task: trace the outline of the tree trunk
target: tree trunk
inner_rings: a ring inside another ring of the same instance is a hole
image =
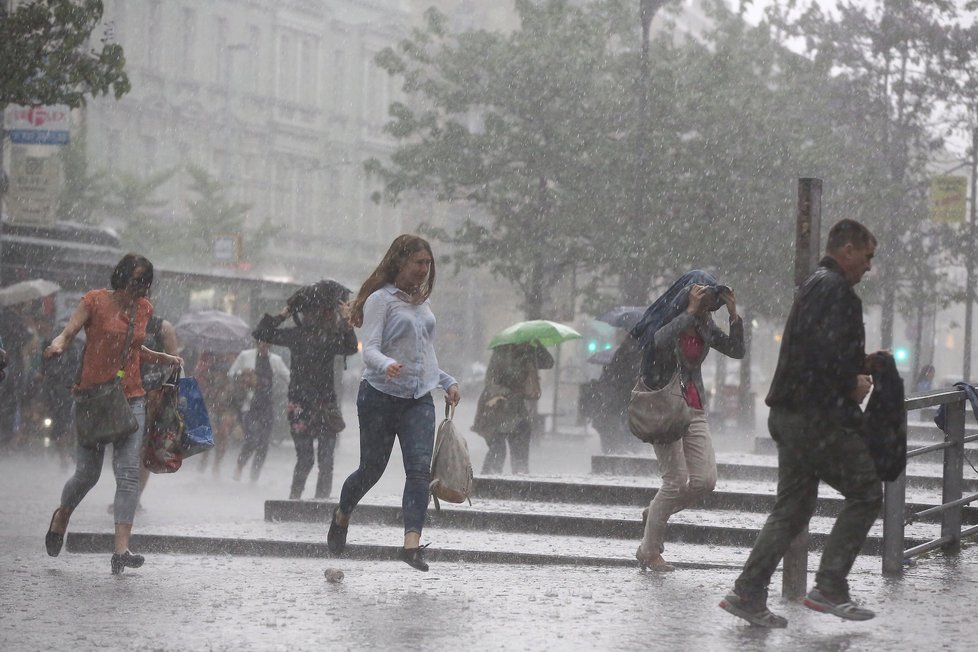
[[[543,266],[542,262],[535,262],[532,266],[529,279],[524,287],[524,312],[527,320],[543,319],[543,311],[545,296]]]

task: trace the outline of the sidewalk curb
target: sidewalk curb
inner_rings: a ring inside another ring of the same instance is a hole
[[[182,536],[158,535],[133,535],[131,541],[133,548],[144,554],[230,555],[236,556],[292,558],[317,558],[325,560],[384,561],[398,561],[397,555],[399,548],[394,546],[348,545],[343,555],[335,557],[330,555],[325,543]],[[424,554],[429,562],[456,563],[554,565],[601,567],[638,568],[635,559],[551,555],[510,552],[428,548]],[[75,532],[67,535],[65,547],[68,552],[75,553],[111,554],[114,542],[114,534]],[[740,570],[739,566],[719,564],[683,562],[670,562],[676,567],[701,570]]]

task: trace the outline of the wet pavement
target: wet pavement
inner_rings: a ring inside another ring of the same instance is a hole
[[[790,619],[787,630],[767,631],[749,626],[717,608],[718,601],[729,589],[747,552],[744,548],[671,543],[672,558],[692,564],[668,575],[642,572],[635,565],[605,566],[433,562],[431,572],[422,574],[396,561],[202,554],[149,554],[145,567],[111,577],[108,553],[70,553],[51,559],[44,552],[42,538],[68,471],[49,458],[16,454],[0,460],[0,649],[221,650],[383,650],[405,648],[493,650],[899,650],[972,649],[977,638],[973,614],[978,592],[978,546],[968,544],[958,556],[929,555],[896,579],[880,576],[878,557],[860,557],[850,578],[854,597],[880,612],[877,620],[852,624],[779,599],[780,575],[772,582],[772,608]],[[233,457],[229,454],[220,478],[199,470],[193,458],[174,476],[152,476],[134,532],[323,543],[323,524],[265,522],[263,501],[287,496],[293,458],[290,441],[274,448],[258,484],[230,480]],[[440,529],[434,523],[423,539],[436,548],[536,551],[629,560],[638,542],[591,537]],[[534,471],[553,479],[587,478],[597,437],[545,438],[530,461]],[[73,515],[71,531],[110,534],[112,525],[106,510],[115,486],[108,466],[101,481]],[[364,502],[396,505],[404,477],[396,453],[387,474]],[[351,527],[350,542],[395,547],[401,540],[397,527],[366,525]],[[356,438],[347,432],[337,450],[336,487],[356,463]],[[636,508],[554,505],[555,512],[594,510],[610,516],[637,519]],[[477,471],[486,447],[474,435],[469,441]],[[342,569],[345,578],[334,584],[323,577],[328,568]],[[708,569],[691,567],[696,560],[716,566]]]

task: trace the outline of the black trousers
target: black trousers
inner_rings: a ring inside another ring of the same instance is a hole
[[[243,468],[248,462],[249,458],[253,456],[251,472],[251,478],[254,482],[259,477],[268,452],[273,422],[273,414],[254,414],[250,411],[242,414],[240,420],[244,435],[244,441],[237,462],[238,468]]]
[[[769,429],[778,446],[779,464],[779,479],[775,505],[760,533],[742,572],[735,584],[735,591],[745,599],[762,601],[767,599],[767,588],[773,574],[791,542],[809,521],[816,508],[819,483],[824,482],[843,495],[844,503],[824,547],[815,582],[816,588],[837,598],[849,598],[847,575],[879,512],[882,503],[883,489],[868,450],[859,433],[854,430],[818,421],[818,415],[791,412],[782,408],[772,408],[769,418]]]
[[[331,495],[335,447],[338,433],[344,429],[345,425],[338,405],[332,401],[315,401],[308,404],[290,403],[288,413],[292,438],[296,449],[296,462],[290,494],[290,499],[300,499],[308,476],[314,464],[318,464],[318,475],[315,494],[315,499],[324,499]]]
[[[509,448],[511,469],[514,474],[527,474],[529,470],[528,466],[531,431],[529,418],[520,422],[518,426],[509,432],[498,432],[486,438],[489,449],[483,463],[482,474],[496,474],[501,473],[504,465],[508,443]]]

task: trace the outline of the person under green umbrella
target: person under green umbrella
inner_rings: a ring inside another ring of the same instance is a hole
[[[509,446],[511,470],[515,474],[529,473],[529,447],[531,432],[531,420],[526,401],[539,399],[541,395],[539,369],[551,369],[554,365],[554,359],[539,342],[525,342],[516,344],[504,344],[495,346],[486,371],[485,387],[478,401],[475,422],[472,429],[486,439],[489,449],[483,463],[482,474],[501,474],[506,456],[507,442]]]

